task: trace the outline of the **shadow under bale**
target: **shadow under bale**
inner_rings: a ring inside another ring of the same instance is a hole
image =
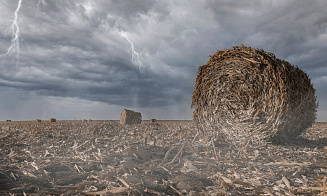
[[[195,85],[195,89],[192,96],[193,118],[194,121],[205,135],[220,133],[229,141],[236,145],[250,142],[254,143],[269,140],[281,142],[285,142],[290,139],[298,136],[315,122],[317,105],[316,101],[315,90],[307,74],[297,67],[293,66],[289,62],[278,59],[274,54],[266,52],[260,49],[255,49],[241,45],[240,47],[236,46],[231,49],[218,51],[212,55],[206,65],[200,66]]]

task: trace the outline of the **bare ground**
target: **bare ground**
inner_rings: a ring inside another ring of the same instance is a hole
[[[116,121],[95,121],[91,122],[73,121],[60,121],[55,123],[39,122],[0,122],[0,195],[183,195],[327,195],[327,123],[318,123],[303,133],[301,137],[282,145],[272,144],[265,144],[258,146],[248,145],[239,149],[219,139],[204,138],[197,134],[196,128],[191,121],[160,121],[153,123],[145,121],[140,125],[121,125]]]

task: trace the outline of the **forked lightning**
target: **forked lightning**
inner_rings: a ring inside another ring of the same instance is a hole
[[[19,61],[20,47],[20,41],[21,37],[20,36],[20,32],[18,22],[18,16],[21,5],[22,0],[19,0],[18,3],[17,7],[14,14],[14,18],[13,22],[10,27],[7,34],[10,34],[11,36],[11,43],[6,53],[1,55],[2,56],[10,55],[11,54],[15,53],[17,62]]]
[[[125,33],[121,33],[122,36],[125,37],[126,40],[130,43],[132,52],[132,59],[133,61],[135,57],[139,64],[139,70],[142,75],[143,75],[142,66],[143,65],[141,61],[140,60],[139,55],[134,49],[134,43],[129,39]]]

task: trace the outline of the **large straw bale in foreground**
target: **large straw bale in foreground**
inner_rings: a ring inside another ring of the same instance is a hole
[[[290,138],[298,136],[315,122],[317,104],[316,102],[315,91],[307,74],[297,67],[293,66],[288,62],[276,58],[274,54],[242,45],[242,46],[224,50],[218,51],[212,55],[206,65],[199,67],[199,72],[196,79],[195,90],[192,97],[192,108],[194,106],[193,119],[204,133],[212,131],[225,135],[227,139],[236,143],[252,141],[260,141],[268,139],[287,141]]]
[[[141,124],[142,118],[141,113],[132,111],[132,110],[123,109],[123,111],[121,113],[120,122],[122,125],[131,124]]]

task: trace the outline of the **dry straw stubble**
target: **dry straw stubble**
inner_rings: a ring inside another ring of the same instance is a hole
[[[291,138],[299,136],[305,129],[309,127],[315,122],[317,105],[316,101],[315,90],[307,74],[297,67],[293,66],[289,62],[278,59],[274,54],[266,52],[260,49],[255,49],[241,45],[229,49],[218,51],[211,56],[207,64],[199,67],[199,72],[196,79],[195,89],[192,96],[193,119],[198,125],[199,129],[206,134],[213,133],[219,133],[235,144],[243,144],[250,141],[255,142],[265,141],[268,139],[284,142]]]

